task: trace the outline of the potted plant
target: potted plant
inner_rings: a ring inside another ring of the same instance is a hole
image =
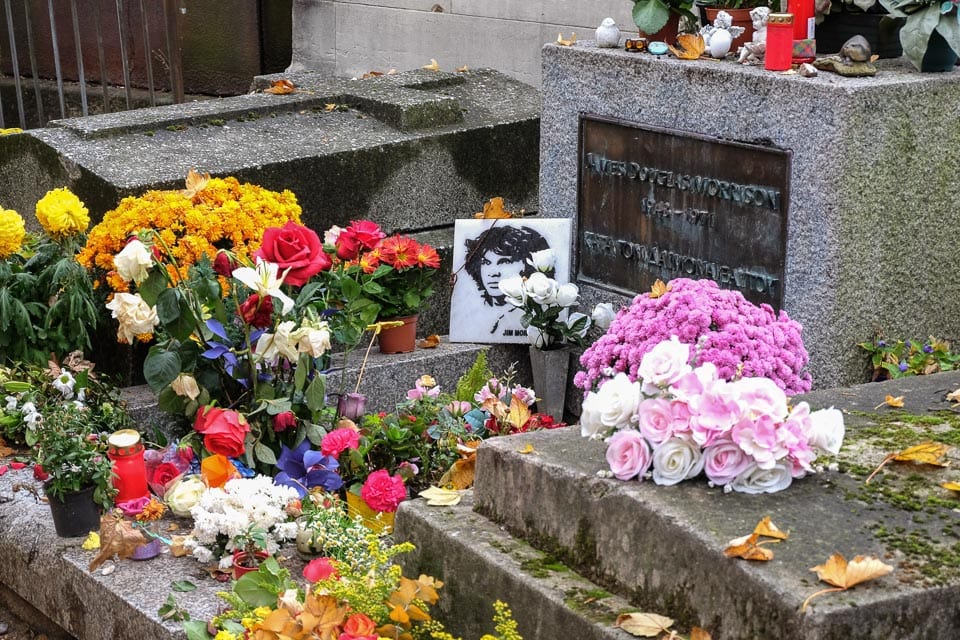
[[[238,580],[244,574],[258,570],[260,564],[270,556],[267,550],[269,538],[268,532],[254,523],[232,539],[234,550],[232,557],[233,577]]]
[[[900,40],[904,55],[918,70],[926,72],[940,72],[952,70],[960,54],[960,18],[958,18],[959,0],[878,0],[893,18],[903,18],[905,21],[900,31]]]
[[[632,14],[634,22],[640,32],[653,40],[659,40],[672,44],[680,30],[680,19],[685,18],[693,24],[698,20],[691,10],[694,0],[633,0],[633,7]]]

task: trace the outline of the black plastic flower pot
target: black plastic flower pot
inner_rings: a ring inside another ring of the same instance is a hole
[[[92,486],[64,495],[62,500],[52,495],[48,491],[47,496],[57,535],[61,537],[73,537],[84,536],[90,532],[99,530],[100,522],[100,509],[93,497],[95,488]]]

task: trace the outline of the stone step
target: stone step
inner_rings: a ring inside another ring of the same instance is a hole
[[[834,405],[847,411],[847,442],[839,457],[840,471],[827,471],[795,482],[787,490],[771,495],[727,494],[700,479],[669,487],[597,477],[606,468],[604,443],[581,438],[578,427],[491,439],[479,448],[474,509],[517,537],[529,541],[603,587],[629,599],[636,608],[674,617],[683,629],[697,624],[711,632],[715,640],[774,638],[786,640],[947,639],[960,637],[960,565],[955,561],[960,518],[960,503],[938,483],[954,478],[940,469],[890,467],[868,487],[863,479],[888,453],[929,438],[952,442],[960,433],[945,413],[925,427],[888,425],[882,416],[870,415],[887,394],[906,397],[911,414],[951,409],[944,394],[960,386],[960,371],[811,394],[815,408]],[[807,596],[827,586],[809,568],[822,564],[836,551],[851,559],[857,555],[873,555],[896,567],[893,573],[844,593],[819,597],[804,614],[799,608]],[[789,539],[772,547],[776,558],[764,564],[726,558],[722,552],[730,540],[750,533],[764,515],[790,534]],[[421,555],[437,558],[442,548],[422,545]],[[485,592],[479,599],[496,597],[496,592]]]
[[[626,600],[609,592],[579,575],[557,560],[512,536],[503,528],[473,511],[473,491],[467,491],[460,504],[452,507],[430,507],[422,498],[402,503],[395,522],[395,539],[413,542],[415,551],[398,558],[406,576],[425,574],[440,578],[444,583],[437,609],[448,631],[463,638],[479,638],[485,633],[492,633],[493,602],[499,599],[509,604],[523,639],[575,638],[579,640],[626,640],[633,637],[611,625],[619,613],[632,610]]]

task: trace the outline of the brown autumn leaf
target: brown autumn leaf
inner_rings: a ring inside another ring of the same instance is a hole
[[[325,103],[324,106],[324,111],[326,112],[330,112],[334,111],[337,107],[337,103]]]
[[[656,637],[664,632],[668,632],[675,620],[661,615],[650,613],[634,612],[628,613],[620,614],[615,621],[614,625],[635,636],[642,637]]]
[[[577,37],[575,32],[572,32],[570,39],[564,39],[562,33],[558,33],[558,37],[556,43],[561,46],[571,46],[577,42]]]
[[[379,71],[375,71],[370,71],[362,74],[361,79],[365,79],[382,76],[385,74]]]
[[[889,394],[888,393],[885,397],[884,401],[875,407],[874,406],[874,410],[876,410],[883,406],[887,406],[891,408],[902,408],[904,405],[904,396],[897,396],[895,397]]]
[[[115,513],[108,513],[101,518],[100,533],[101,545],[99,554],[93,559],[88,568],[90,572],[94,571],[106,561],[116,555],[119,559],[129,558],[137,547],[146,542],[144,535],[140,530],[135,528],[131,523]]]
[[[349,610],[347,604],[341,604],[337,598],[329,595],[323,595],[307,594],[304,603],[304,609],[298,616],[305,632],[304,638],[319,638],[323,640],[334,640],[338,635],[338,629],[345,619]]]
[[[14,454],[14,450],[6,444],[2,437],[0,439],[0,458],[10,456]]]
[[[864,484],[869,484],[873,477],[887,464],[892,461],[901,462],[911,462],[941,467],[949,466],[949,462],[942,459],[949,452],[952,446],[932,441],[925,441],[896,453],[888,454],[884,459],[866,479]]]
[[[184,196],[191,199],[197,194],[205,188],[210,179],[210,173],[204,173],[202,174],[194,170],[194,168],[190,168],[185,181],[185,189],[180,191]]]
[[[705,42],[703,38],[700,34],[683,33],[677,36],[678,48],[668,44],[669,50],[679,59],[684,59],[688,60],[697,59],[704,53],[705,47]]]
[[[294,83],[287,79],[280,79],[272,82],[270,88],[264,89],[264,93],[267,93],[277,95],[284,95],[293,93],[296,91],[296,87]]]
[[[425,349],[437,348],[441,342],[440,336],[436,334],[431,334],[423,339],[419,340],[416,345],[418,348]]]
[[[430,64],[422,66],[423,69],[436,72],[440,70],[440,67],[436,59],[431,59]]]
[[[657,279],[652,286],[649,296],[654,299],[660,297],[671,290],[671,286],[669,284],[665,284],[661,279]]]
[[[456,72],[463,73],[470,71],[467,65],[463,65],[462,67],[455,68]]]
[[[736,557],[747,560],[756,561],[770,561],[774,556],[772,551],[761,546],[759,542],[759,534],[754,533],[749,535],[734,539],[730,541],[724,551],[725,556],[731,558]]]
[[[948,394],[947,393],[946,399],[952,402],[960,404],[960,388],[959,388]],[[958,406],[954,403],[954,407]]]
[[[848,563],[842,554],[836,552],[822,565],[815,566],[809,570],[816,572],[820,580],[834,586],[834,588],[819,591],[806,598],[801,607],[801,611],[805,610],[811,600],[820,595],[827,593],[847,590],[858,584],[884,576],[893,571],[893,567],[872,556],[856,556]]]
[[[457,490],[467,489],[471,487],[474,481],[476,460],[476,450],[482,441],[477,440],[458,445],[458,449],[461,456],[441,478],[439,482],[440,486],[450,488]]]
[[[503,206],[504,202],[502,197],[495,197],[483,205],[483,212],[474,214],[474,218],[481,219],[501,219],[512,218],[513,214],[505,210]]]
[[[690,634],[690,640],[712,640],[711,634],[705,630],[699,627],[692,627]]]
[[[170,552],[173,557],[182,557],[190,554],[191,552],[185,548],[185,537],[177,535],[172,537],[173,544],[170,545]]]
[[[781,530],[772,522],[770,516],[765,516],[754,529],[754,533],[758,535],[782,540],[786,540],[790,534]]]
[[[943,482],[940,486],[949,490],[957,492],[960,492],[960,483],[954,482]]]

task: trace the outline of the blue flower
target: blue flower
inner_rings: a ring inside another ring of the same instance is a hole
[[[877,341],[877,346],[881,348],[886,347],[886,341],[881,339]]]
[[[906,372],[909,367],[906,361],[901,361],[899,364],[899,370],[902,372]]]
[[[912,348],[912,344],[910,340],[905,340],[904,342],[904,346],[908,349]]]
[[[310,488],[319,486],[328,491],[335,491],[343,487],[343,481],[337,471],[339,464],[333,456],[325,456],[321,452],[312,450],[310,441],[306,439],[294,449],[290,449],[284,444],[276,465],[281,471],[274,479],[274,484],[288,486],[297,490],[302,499]]]
[[[923,347],[923,352],[928,354],[933,353],[934,349],[933,348],[930,344],[925,344]]]

